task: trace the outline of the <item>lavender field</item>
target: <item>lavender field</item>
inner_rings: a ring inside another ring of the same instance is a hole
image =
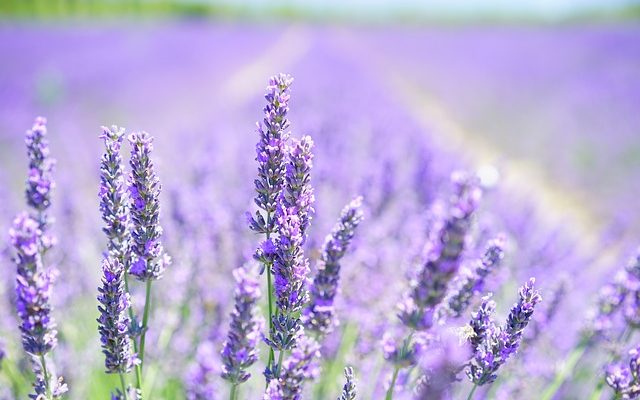
[[[631,399],[640,397],[640,207],[640,26],[634,23],[537,25],[363,26],[194,21],[152,22],[1,23],[0,27],[0,284],[0,399],[479,399]]]

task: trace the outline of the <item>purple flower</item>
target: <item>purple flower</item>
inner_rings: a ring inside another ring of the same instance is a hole
[[[290,134],[286,131],[290,123],[286,117],[289,110],[288,105],[290,94],[290,88],[293,78],[285,74],[280,74],[270,78],[265,97],[267,103],[264,109],[264,118],[262,124],[258,123],[257,127],[260,138],[256,148],[258,167],[258,177],[255,181],[256,190],[257,194],[255,200],[256,205],[267,214],[266,221],[260,211],[256,211],[255,217],[249,217],[250,228],[256,232],[270,234],[275,230],[275,222],[272,217],[276,210],[277,204],[284,182],[286,167],[286,142]]]
[[[469,306],[472,296],[483,291],[485,279],[490,273],[498,267],[504,255],[505,238],[501,237],[489,241],[484,254],[481,259],[477,260],[471,269],[464,269],[459,277],[453,283],[452,287],[443,302],[443,306],[438,310],[443,316],[447,314],[455,318],[460,317]]]
[[[477,208],[481,195],[478,179],[459,173],[452,175],[452,180],[455,189],[445,218],[433,227],[427,247],[427,257],[426,261],[409,283],[410,287],[403,300],[399,305],[399,317],[404,324],[413,329],[422,330],[427,330],[433,325],[435,317],[434,309],[441,303],[445,296],[449,283],[458,271],[472,221],[472,216]]]
[[[293,349],[291,353],[284,362],[278,378],[272,379],[270,385],[274,382],[277,382],[277,388],[278,388],[283,400],[300,400],[302,396],[304,382],[315,378],[318,374],[318,367],[316,362],[320,355],[320,345],[313,339],[302,334],[297,342],[297,346]]]
[[[135,357],[132,351],[131,339],[128,332],[130,321],[127,313],[130,306],[129,294],[126,292],[123,277],[125,273],[123,264],[116,258],[108,257],[102,261],[102,286],[98,289],[100,294],[98,296],[100,316],[97,320],[99,324],[98,330],[101,337],[101,343],[105,359],[105,368],[107,373],[128,373],[134,365]]]
[[[423,332],[417,332],[404,339],[400,345],[398,345],[399,341],[395,336],[388,332],[385,332],[381,342],[383,355],[386,360],[399,367],[406,367],[415,366],[419,358],[425,353],[429,340],[428,336]]]
[[[613,363],[608,366],[606,370],[606,382],[614,391],[617,398],[630,399],[634,399],[640,396],[640,347],[629,350],[629,362],[627,367],[619,363]]]
[[[281,390],[279,384],[278,380],[274,379],[269,382],[269,383],[265,391],[263,398],[263,400],[283,400],[283,395]]]
[[[215,379],[220,373],[218,360],[216,356],[216,351],[214,345],[209,341],[205,341],[198,346],[196,354],[196,363],[188,372],[186,376],[185,383],[188,400],[213,400],[217,399],[218,390],[215,384]]]
[[[523,331],[531,320],[535,306],[541,301],[541,297],[534,287],[535,279],[531,278],[519,291],[519,300],[511,309],[505,325],[501,327],[496,326],[491,320],[490,316],[496,305],[485,297],[480,309],[472,318],[469,324],[472,332],[469,339],[474,352],[473,357],[468,366],[467,374],[471,381],[478,385],[491,384],[497,377],[497,372],[500,366],[504,364],[509,357],[516,352],[521,342]]]
[[[132,229],[131,236],[131,250],[132,264],[129,272],[141,281],[154,280],[160,279],[165,269],[171,263],[171,259],[165,254],[161,241],[162,229],[159,223],[160,208],[159,197],[161,186],[150,157],[153,149],[153,138],[145,132],[136,132],[127,137],[132,147],[130,160],[131,172],[129,180],[129,189],[133,206],[131,210]]]
[[[263,320],[256,317],[256,304],[261,295],[258,283],[243,266],[234,271],[234,276],[236,280],[235,299],[235,307],[231,315],[231,322],[227,340],[223,343],[222,358],[223,363],[222,372],[222,377],[235,385],[245,382],[252,375],[246,371],[258,358],[258,351],[257,346],[262,337]]]
[[[353,367],[345,367],[344,373],[346,381],[343,387],[341,395],[338,400],[356,400],[356,387],[354,378]]]
[[[287,148],[288,159],[285,169],[285,180],[283,188],[280,194],[278,207],[285,208],[296,213],[299,219],[300,227],[300,234],[302,237],[302,243],[306,242],[306,231],[310,224],[311,220],[311,215],[314,211],[312,206],[315,200],[313,192],[313,188],[310,183],[310,173],[312,166],[313,155],[311,151],[313,146],[313,142],[310,136],[305,136],[300,140],[293,140],[293,144]]]
[[[129,222],[128,201],[122,156],[120,151],[124,135],[124,129],[114,126],[110,129],[103,126],[103,134],[99,137],[104,140],[105,150],[101,160],[99,198],[100,196],[100,209],[104,223],[103,232],[108,236],[108,251],[121,262],[126,270],[128,266],[127,256],[130,234],[128,226]]]
[[[15,261],[17,268],[16,284],[15,288],[17,313],[20,320],[20,326],[23,348],[31,356],[36,379],[34,386],[36,395],[44,395],[58,390],[62,395],[66,390],[66,385],[47,372],[45,355],[51,351],[57,344],[57,333],[55,321],[51,315],[51,297],[54,279],[57,273],[54,269],[46,270],[42,262],[41,231],[40,224],[25,213],[21,213],[16,218],[10,231],[11,243],[15,249],[16,254]]]
[[[357,227],[363,219],[363,214],[361,210],[362,198],[358,197],[353,200],[343,209],[340,217],[332,232],[325,240],[318,270],[310,287],[310,296],[311,300],[304,311],[303,319],[306,329],[323,334],[328,334],[336,323],[333,304],[338,288],[339,276],[341,267],[340,262],[347,250],[355,233]]]
[[[45,213],[51,204],[51,195],[52,191],[55,187],[55,183],[52,176],[56,161],[49,156],[49,144],[46,138],[47,134],[46,119],[42,117],[37,117],[31,130],[27,131],[25,140],[29,162],[29,169],[27,182],[26,195],[27,203],[37,211],[42,230],[49,222]]]

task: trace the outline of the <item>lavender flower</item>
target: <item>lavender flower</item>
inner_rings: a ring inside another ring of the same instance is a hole
[[[132,262],[129,272],[141,281],[156,280],[161,278],[165,269],[171,262],[170,257],[164,253],[163,245],[160,240],[162,233],[162,229],[159,223],[160,208],[159,203],[159,197],[161,186],[150,157],[153,149],[153,139],[145,132],[137,132],[131,134],[128,139],[132,146],[130,163],[131,171],[129,182],[129,189],[132,203],[131,216],[133,225],[131,249]]]
[[[271,218],[276,210],[278,199],[282,190],[286,168],[285,163],[286,159],[286,144],[289,134],[286,130],[290,124],[286,117],[289,110],[288,105],[290,97],[290,87],[294,79],[285,74],[280,74],[270,78],[265,97],[267,104],[263,110],[265,116],[262,124],[258,123],[257,127],[260,138],[256,148],[258,167],[258,177],[255,181],[257,195],[254,201],[259,208],[267,213],[267,219],[257,210],[254,217],[249,216],[250,228],[258,233],[264,233],[268,235],[275,231],[275,220]]]
[[[310,173],[312,166],[313,155],[311,151],[313,146],[313,142],[310,136],[304,136],[300,141],[294,139],[291,146],[287,149],[288,161],[286,164],[285,181],[280,197],[278,207],[286,208],[296,213],[298,217],[300,225],[300,233],[302,237],[302,245],[306,240],[306,231],[310,224],[311,220],[311,215],[314,211],[312,207],[315,200],[313,192],[313,188],[310,183]]]
[[[279,394],[283,400],[298,400],[302,398],[303,385],[305,381],[313,379],[318,375],[318,367],[315,360],[320,356],[320,345],[313,339],[302,334],[295,347],[290,355],[284,362],[278,378],[271,381],[277,381]]]
[[[34,398],[40,395],[45,396],[51,396],[55,393],[63,394],[66,390],[66,386],[54,376],[49,374],[46,363],[45,355],[57,345],[57,334],[55,321],[51,315],[52,306],[50,302],[52,287],[56,274],[54,269],[45,270],[42,261],[40,224],[25,213],[21,213],[16,218],[10,231],[11,243],[14,247],[16,252],[15,262],[17,266],[16,290],[16,305],[17,313],[21,321],[20,326],[23,348],[31,356],[36,377]]]
[[[219,367],[219,363],[216,356],[216,351],[213,344],[209,341],[205,341],[199,345],[196,354],[196,364],[188,372],[185,381],[187,400],[214,400],[218,398],[217,394],[218,390],[213,379],[220,374]]]
[[[267,343],[275,350],[288,350],[295,346],[295,341],[301,327],[300,318],[296,315],[308,301],[308,293],[305,287],[306,277],[309,271],[308,261],[304,256],[302,245],[303,239],[301,235],[300,219],[293,209],[279,208],[277,219],[277,230],[279,234],[274,250],[272,272],[275,278],[274,287],[279,315],[273,316],[271,333]]]
[[[130,306],[129,294],[126,292],[123,277],[125,273],[123,264],[116,258],[108,257],[102,261],[102,286],[98,289],[100,293],[98,297],[100,316],[98,320],[102,348],[105,355],[105,367],[107,373],[128,373],[134,365],[135,357],[132,351],[131,340],[128,333],[130,320],[127,313]]]
[[[474,213],[477,208],[481,193],[477,179],[459,173],[453,175],[452,179],[455,189],[447,215],[431,232],[431,237],[427,245],[427,260],[415,277],[410,280],[410,288],[403,301],[399,305],[399,317],[404,324],[413,329],[420,330],[427,330],[433,325],[435,317],[434,309],[441,303],[444,298],[449,282],[458,271]]]
[[[355,385],[353,369],[352,367],[345,367],[344,373],[346,381],[343,388],[341,395],[337,400],[356,400],[356,385]]]
[[[283,400],[283,395],[281,390],[279,384],[278,380],[274,379],[273,379],[268,384],[263,397],[263,400]]]
[[[521,342],[523,331],[531,320],[535,306],[541,301],[541,296],[534,288],[535,279],[531,278],[519,291],[519,301],[512,307],[504,327],[498,327],[489,319],[494,307],[488,299],[484,301],[480,311],[474,315],[470,323],[473,334],[470,339],[474,352],[473,357],[469,364],[467,374],[472,382],[477,385],[492,383],[497,377],[497,370],[510,356],[516,352]]]
[[[629,399],[634,399],[640,397],[640,347],[628,351],[630,356],[628,367],[618,363],[614,363],[608,366],[606,372],[606,382],[615,392],[616,398]]]
[[[332,232],[325,240],[321,257],[316,275],[310,288],[310,302],[305,310],[303,319],[306,329],[325,335],[331,331],[336,322],[334,314],[334,299],[338,289],[339,275],[341,267],[340,262],[348,249],[357,227],[363,219],[363,214],[361,210],[362,198],[358,197],[353,200],[343,209],[339,220]]]
[[[103,126],[103,134],[99,137],[104,140],[105,150],[101,160],[100,176],[101,182],[99,194],[100,200],[100,209],[105,226],[102,228],[108,239],[108,250],[115,257],[127,268],[127,255],[130,233],[128,227],[129,220],[128,207],[128,200],[126,192],[126,184],[124,176],[124,166],[120,151],[124,135],[124,129],[114,126],[110,129]]]
[[[27,131],[25,139],[29,161],[29,170],[27,182],[26,195],[27,203],[37,211],[38,217],[38,221],[43,231],[46,226],[49,222],[48,217],[45,213],[51,205],[51,195],[52,191],[55,187],[55,183],[52,176],[56,161],[49,156],[49,146],[47,138],[47,134],[46,119],[42,117],[37,117],[31,130]]]
[[[453,282],[453,287],[447,295],[443,302],[443,307],[439,309],[440,313],[444,315],[447,314],[455,318],[460,317],[469,306],[471,299],[474,294],[482,292],[486,278],[493,270],[499,266],[500,262],[504,255],[504,248],[505,240],[502,236],[490,241],[489,242],[482,258],[476,262],[472,269],[465,269],[459,278]]]
[[[262,320],[256,317],[255,313],[256,303],[261,295],[258,282],[251,276],[245,268],[241,267],[233,271],[237,284],[235,291],[235,307],[231,315],[231,323],[228,337],[223,345],[222,356],[223,365],[222,377],[235,385],[245,382],[252,375],[246,371],[258,358],[257,346],[261,338],[261,333],[263,325]]]
[[[125,390],[127,391],[126,396],[122,390],[118,389],[114,392],[111,393],[111,400],[141,400],[142,398],[141,391],[130,386]]]

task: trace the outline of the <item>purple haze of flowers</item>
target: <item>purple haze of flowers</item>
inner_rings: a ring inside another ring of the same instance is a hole
[[[491,319],[496,304],[487,298],[484,299],[479,311],[473,315],[469,325],[472,333],[469,339],[474,353],[467,370],[467,375],[474,384],[481,385],[492,383],[497,377],[497,372],[500,366],[504,364],[509,357],[516,352],[520,344],[524,330],[531,320],[535,306],[541,301],[541,297],[534,287],[535,279],[531,278],[519,291],[519,300],[512,308],[503,327],[496,326]]]
[[[606,382],[615,392],[616,398],[629,399],[634,399],[640,397],[640,347],[628,351],[630,357],[628,366],[625,366],[619,363],[614,363],[608,366],[606,370]]]
[[[50,301],[53,283],[56,273],[54,269],[46,270],[42,261],[41,234],[40,224],[25,213],[21,213],[16,218],[10,231],[11,242],[16,252],[15,262],[17,267],[16,288],[16,308],[20,323],[23,348],[31,356],[36,378],[34,385],[35,393],[31,398],[57,398],[66,391],[66,386],[47,370],[45,356],[57,345],[57,333],[55,321],[51,315],[52,308]]]
[[[121,262],[126,270],[127,266],[127,254],[130,235],[129,228],[128,200],[123,161],[120,151],[124,136],[124,129],[114,126],[110,129],[103,126],[103,134],[99,137],[104,140],[105,150],[101,160],[99,198],[100,196],[100,210],[105,224],[102,229],[108,239],[108,251]]]
[[[49,156],[49,146],[47,138],[47,134],[46,119],[42,117],[37,117],[31,130],[27,131],[25,139],[29,161],[29,168],[26,191],[26,197],[28,205],[34,208],[37,212],[39,222],[43,231],[47,224],[50,222],[46,213],[51,204],[51,197],[52,191],[55,187],[55,183],[52,176],[56,161]]]
[[[627,324],[632,327],[640,327],[640,249],[636,254],[627,264],[623,270],[616,274],[614,281],[603,286],[599,294],[596,314],[593,319],[591,328],[596,338],[602,337],[607,335],[613,326],[613,321],[618,312],[622,313]]]
[[[356,400],[356,387],[353,369],[352,367],[346,367],[344,371],[345,379],[346,380],[344,385],[340,396],[338,400]]]
[[[487,276],[498,267],[504,255],[505,238],[500,236],[495,239],[490,240],[483,256],[477,260],[471,269],[465,269],[457,279],[453,283],[452,287],[444,300],[442,308],[440,309],[443,316],[447,314],[456,318],[461,316],[467,309],[474,294],[481,293],[484,287],[484,283]]]
[[[261,295],[258,282],[243,266],[233,271],[236,280],[235,299],[235,307],[231,315],[231,320],[229,332],[221,353],[223,363],[222,370],[222,377],[235,385],[245,382],[252,375],[246,371],[258,358],[258,351],[257,346],[262,337],[263,321],[256,314],[256,304]]]
[[[337,293],[341,266],[340,261],[345,254],[353,238],[356,229],[363,218],[362,207],[362,197],[357,197],[345,206],[337,223],[334,227],[332,232],[325,240],[318,270],[310,287],[310,296],[311,300],[304,311],[303,320],[306,329],[324,335],[330,332],[337,323],[334,313],[334,299]]]
[[[305,381],[313,379],[318,375],[318,367],[315,360],[320,357],[320,347],[316,340],[303,334],[297,339],[297,345],[292,351],[288,358],[284,362],[278,378],[272,379],[265,394],[265,399],[300,400],[302,397],[303,385]],[[266,397],[268,393],[270,397]]]
[[[290,134],[286,131],[290,123],[286,117],[289,110],[288,104],[290,97],[290,87],[294,79],[285,74],[280,74],[270,78],[265,97],[267,103],[264,109],[264,116],[263,123],[257,123],[257,128],[259,135],[259,141],[256,146],[256,160],[258,164],[258,177],[255,181],[257,195],[254,201],[258,207],[266,213],[266,219],[258,209],[253,217],[248,213],[249,226],[254,232],[267,234],[267,238],[275,229],[275,222],[273,218],[285,178],[286,164],[286,143]]]
[[[278,380],[274,379],[272,379],[269,383],[265,391],[263,398],[263,400],[283,400],[283,395],[281,390],[280,389]]]
[[[410,287],[403,300],[399,305],[399,317],[406,326],[418,330],[427,330],[433,325],[435,318],[434,310],[444,299],[449,283],[458,271],[472,221],[472,217],[477,208],[482,193],[477,178],[468,176],[463,173],[455,173],[452,177],[454,191],[447,214],[443,220],[436,224],[431,233],[427,248],[426,261],[409,283]]]
[[[147,132],[136,132],[129,135],[128,139],[132,147],[130,160],[131,172],[129,183],[129,190],[131,198],[131,217],[132,221],[131,244],[131,264],[128,272],[141,281],[156,280],[161,278],[167,266],[171,264],[171,259],[164,251],[161,241],[162,229],[159,223],[160,208],[159,197],[161,186],[150,157],[153,149],[153,139]]]
[[[117,258],[109,256],[102,261],[103,278],[98,297],[100,316],[97,320],[99,324],[98,330],[101,337],[101,343],[105,359],[106,373],[129,373],[134,364],[135,357],[132,351],[131,340],[128,333],[130,320],[127,313],[130,306],[130,298],[125,289],[124,278],[125,270],[123,265]]]

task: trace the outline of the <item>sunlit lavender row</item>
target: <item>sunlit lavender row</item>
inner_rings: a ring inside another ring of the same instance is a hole
[[[23,82],[1,77],[0,226],[5,231],[0,286],[0,399],[268,399],[631,399],[640,397],[639,351],[636,328],[640,326],[640,253],[634,251],[637,213],[629,201],[636,186],[610,200],[599,198],[594,212],[561,180],[548,180],[478,144],[436,107],[424,88],[437,72],[422,78],[414,69],[419,59],[393,66],[373,55],[372,41],[388,47],[388,40],[412,47],[412,33],[291,27],[242,28],[193,26],[156,31],[163,37],[97,30],[90,41],[65,30],[52,30],[52,45],[15,62],[27,70],[4,68]],[[84,54],[102,40],[109,51],[116,37],[122,39],[116,61],[106,52],[66,59],[63,43],[70,40]],[[189,59],[187,44],[205,46],[220,43],[213,73],[204,58]],[[128,53],[124,42],[136,37],[148,43],[149,60]],[[3,48],[44,40],[37,32],[29,32]],[[52,70],[28,70],[46,53]],[[185,65],[161,63],[168,49]],[[626,42],[629,31],[601,34]],[[227,36],[235,36],[238,49],[223,48]],[[50,112],[54,118],[27,114],[36,109]],[[157,77],[175,77],[159,89]],[[21,27],[7,27],[0,35],[20,32]],[[119,105],[96,110],[90,103]],[[263,51],[250,69],[241,67]],[[395,45],[397,55],[412,50]],[[635,142],[622,132],[619,141]]]

